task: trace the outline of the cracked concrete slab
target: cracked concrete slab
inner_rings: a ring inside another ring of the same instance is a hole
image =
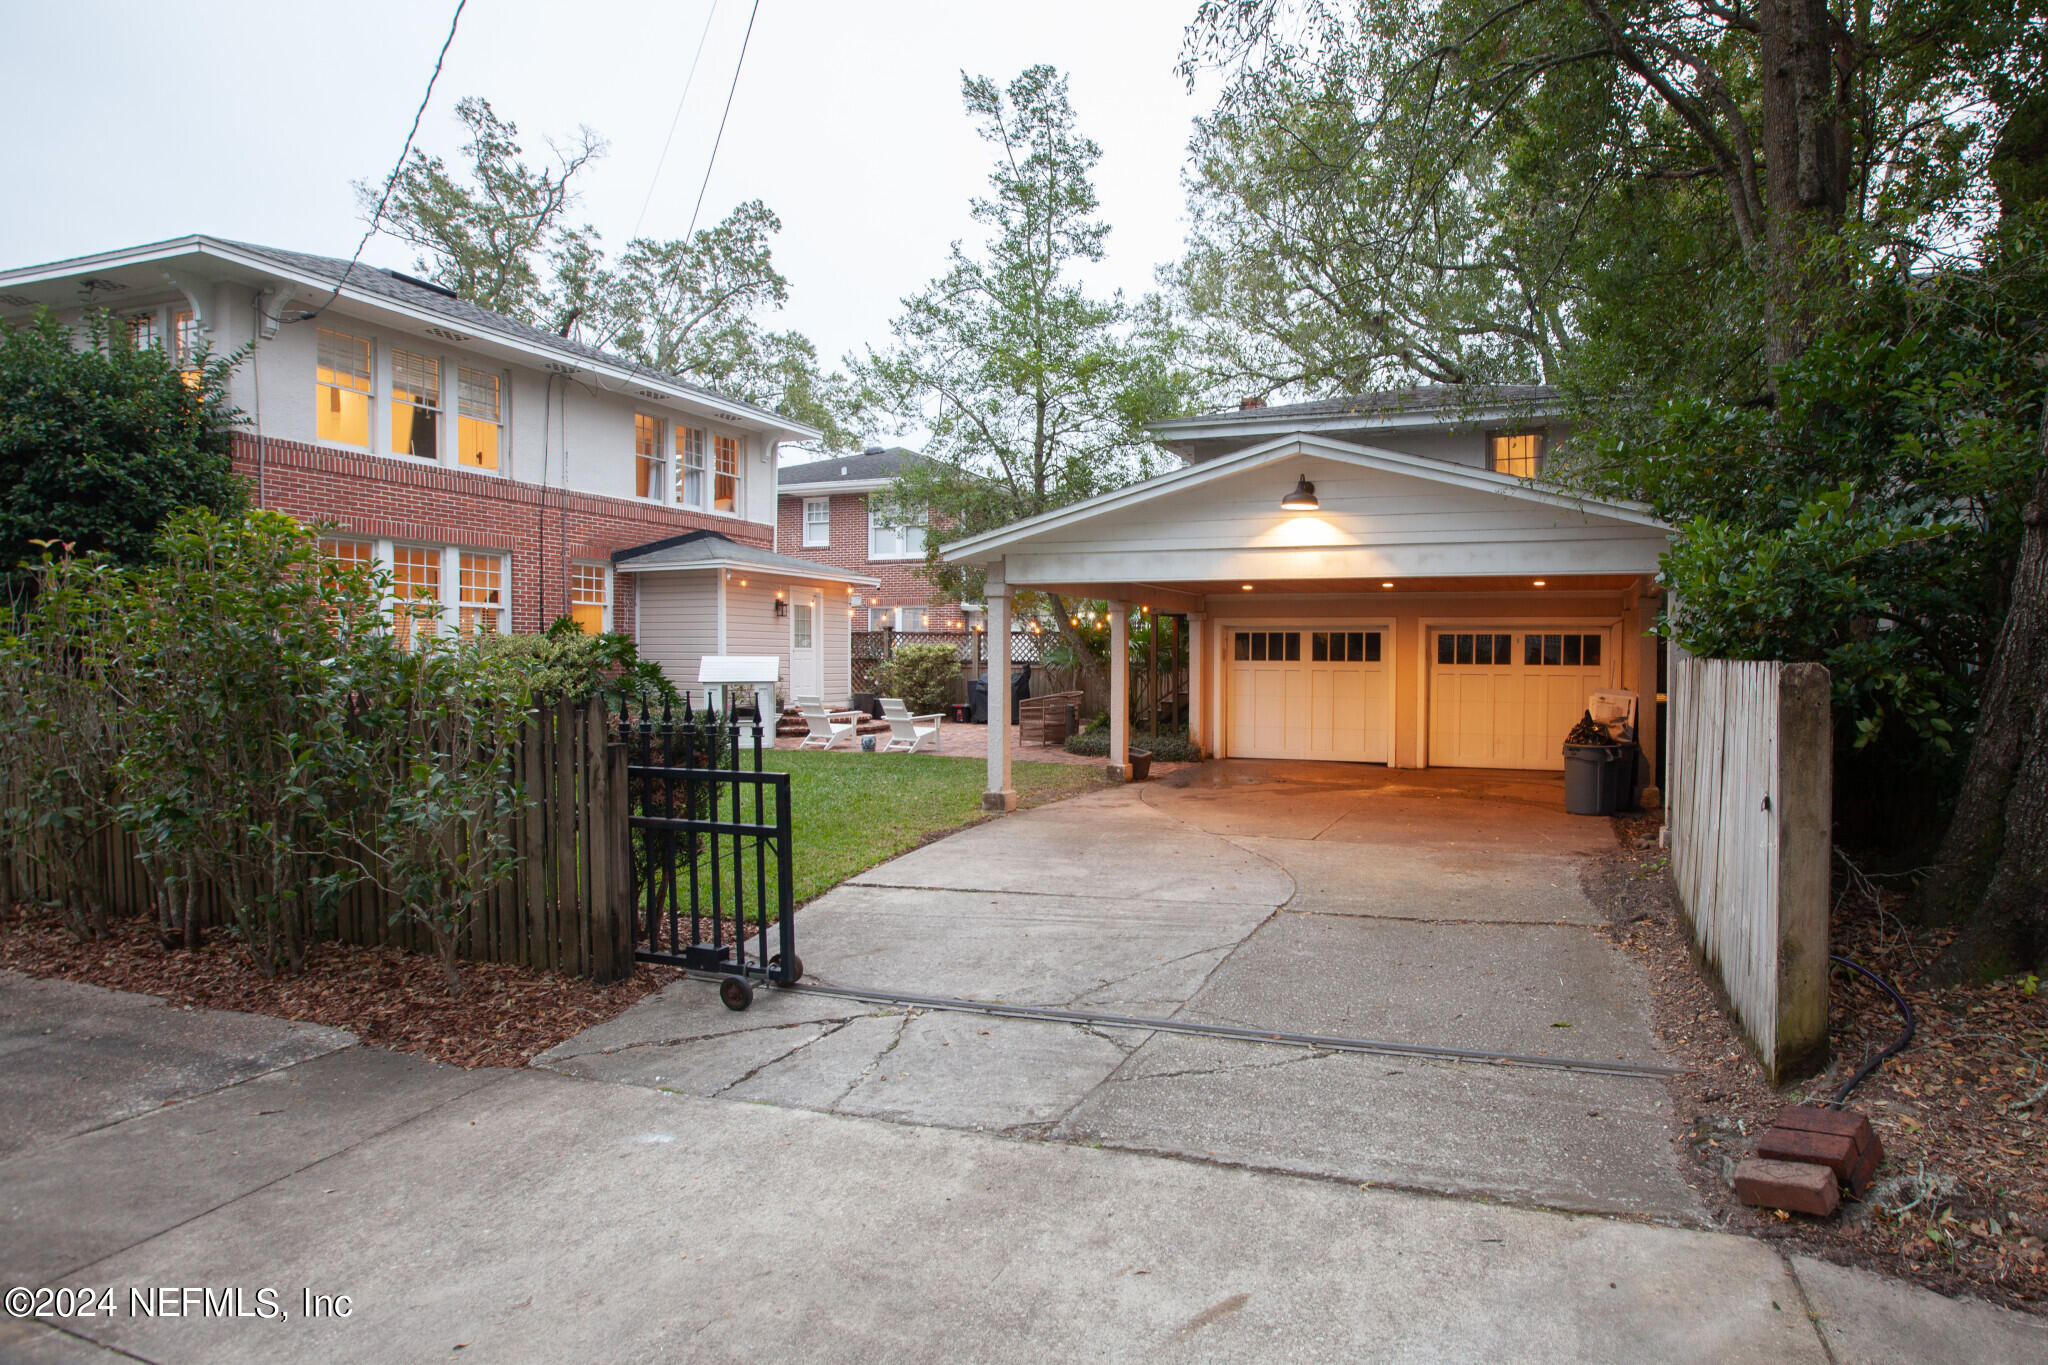
[[[534,1065],[551,1066],[588,1054],[658,1043],[679,1043],[807,1023],[845,1020],[867,1012],[870,1007],[854,1002],[769,988],[757,990],[753,1004],[746,1011],[731,1011],[721,1003],[714,981],[701,976],[677,981],[648,996],[614,1018],[583,1031],[533,1059]]]
[[[587,1051],[561,1058],[535,1059],[534,1065],[568,1075],[707,1096],[724,1091],[792,1053],[809,1046],[842,1026],[840,1021],[803,1021],[785,1025],[671,1041],[655,1040],[642,1043],[622,1043],[602,1051]]]
[[[1657,1081],[1351,1054],[1322,1054],[1207,1038],[1159,1034],[1061,1123],[1054,1136],[1067,1140],[1361,1182],[1367,1181],[1569,1210],[1693,1218],[1698,1206],[1668,1153],[1669,1109],[1664,1089]]]
[[[1599,927],[1606,917],[1586,899],[1579,882],[1579,860],[1555,855],[1463,849],[1456,858],[1445,858],[1440,851],[1395,844],[1362,845],[1356,842],[1231,836],[1233,842],[1287,870],[1298,888],[1286,907],[1292,911],[1405,919],[1518,923],[1571,923]]]
[[[1967,1361],[1977,1365],[2037,1365],[2048,1358],[2048,1321],[1979,1301],[1949,1299],[1924,1288],[1804,1255],[1793,1255],[1790,1262],[1835,1365],[1913,1365],[1927,1361]]]
[[[923,1012],[908,1020],[898,1042],[834,1107],[840,1112],[907,1123],[1004,1131],[1058,1121],[1124,1061],[1128,1049],[1101,1035],[1069,1025],[941,1012]]]
[[[155,997],[0,971],[0,1147],[1,1159],[205,1092],[354,1045],[355,1038],[342,1030],[249,1014],[188,1009]]]

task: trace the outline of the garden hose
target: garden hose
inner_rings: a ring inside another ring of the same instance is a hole
[[[1830,954],[1830,961],[1850,969],[1868,979],[1889,995],[1902,1016],[1904,1027],[1897,1039],[1858,1069],[1827,1103],[1838,1110],[1854,1090],[1886,1061],[1909,1045],[1915,1034],[1915,1016],[1909,1003],[1893,985],[1863,965],[1843,957]]]

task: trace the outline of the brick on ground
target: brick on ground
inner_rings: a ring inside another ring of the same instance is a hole
[[[1751,1157],[1739,1162],[1733,1182],[1740,1198],[1753,1205],[1825,1217],[1833,1213],[1840,1201],[1839,1187],[1833,1170],[1823,1165]]]

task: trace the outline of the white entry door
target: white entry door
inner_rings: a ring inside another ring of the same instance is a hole
[[[822,699],[822,615],[820,598],[815,594],[800,596],[793,593],[790,611],[791,621],[791,665],[790,676],[792,696]]]
[[[1509,627],[1458,625],[1430,629],[1428,765],[1561,770],[1563,738],[1589,707],[1588,693],[1610,685],[1612,652],[1605,628],[1590,626]]]
[[[1224,639],[1229,756],[1249,758],[1290,758],[1385,763],[1390,759],[1388,643],[1392,634],[1386,627],[1344,625],[1333,628],[1228,628]]]

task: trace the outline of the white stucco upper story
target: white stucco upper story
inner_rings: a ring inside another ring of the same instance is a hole
[[[179,361],[201,349],[238,357],[229,393],[248,425],[265,437],[384,456],[409,464],[427,461],[575,491],[654,502],[773,527],[779,443],[814,439],[818,432],[771,412],[466,303],[440,287],[391,270],[197,235],[0,273],[0,325],[18,326],[45,306],[71,327],[103,307],[140,340],[161,344]]]

